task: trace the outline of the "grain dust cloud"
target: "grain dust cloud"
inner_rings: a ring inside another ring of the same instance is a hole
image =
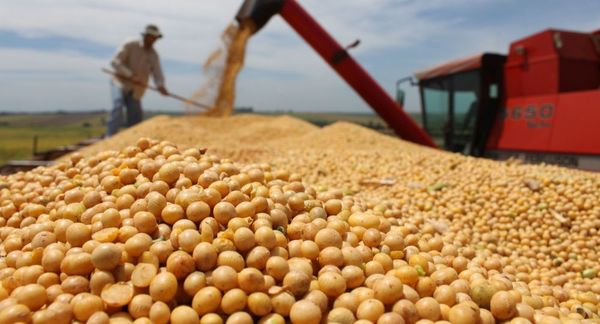
[[[213,51],[206,60],[203,66],[204,73],[207,75],[207,80],[201,86],[192,96],[192,100],[197,101],[210,103],[211,108],[205,111],[199,113],[203,115],[221,117],[229,116],[234,111],[235,93],[235,86],[237,77],[243,66],[247,42],[255,29],[254,24],[250,21],[246,21],[239,24],[234,22],[227,26],[221,37],[221,42],[216,50]],[[188,112],[194,113],[199,112],[188,107]]]

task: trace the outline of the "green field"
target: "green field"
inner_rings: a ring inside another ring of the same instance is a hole
[[[33,155],[33,139],[36,134],[38,138],[37,151],[44,151],[65,145],[75,144],[80,141],[93,137],[97,137],[103,134],[105,129],[104,123],[105,113],[85,113],[65,114],[53,113],[51,114],[34,114],[0,115],[0,166],[9,160],[30,159]]]

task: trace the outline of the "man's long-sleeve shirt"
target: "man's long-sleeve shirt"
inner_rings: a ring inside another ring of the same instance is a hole
[[[159,87],[164,86],[164,77],[161,68],[159,58],[157,53],[153,48],[149,49],[144,48],[143,41],[139,39],[127,41],[120,46],[111,63],[117,74],[124,76],[128,78],[132,78],[144,84],[148,84],[149,76],[152,75],[155,86]],[[114,81],[126,91],[133,91],[134,98],[140,100],[145,91],[145,87],[140,85],[134,84],[124,78],[114,77]]]

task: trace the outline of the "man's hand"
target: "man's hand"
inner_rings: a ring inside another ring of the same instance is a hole
[[[167,90],[164,86],[159,86],[161,87],[158,87],[159,92],[164,96],[165,96],[169,94]]]

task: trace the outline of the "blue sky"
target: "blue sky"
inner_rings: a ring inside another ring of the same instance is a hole
[[[143,0],[53,0],[0,0],[0,111],[32,111],[108,109],[110,103],[107,77],[100,73],[100,67],[107,66],[117,46],[127,38],[137,36],[145,24],[151,22],[159,25],[166,36],[156,46],[162,60],[168,88],[173,92],[186,96],[190,95],[203,83],[202,62],[218,44],[220,33],[231,20],[242,1],[179,0],[175,1]],[[357,0],[335,1],[304,0],[300,3],[343,45],[359,38],[362,44],[351,52],[392,96],[395,80],[432,65],[485,51],[505,53],[510,42],[547,28],[557,28],[585,31],[600,29],[600,1],[432,0]],[[333,111],[369,112],[369,108],[295,33],[281,18],[276,17],[250,40],[246,64],[238,83],[236,106],[252,106],[258,110]],[[145,109],[172,111],[185,110],[179,102],[148,93],[143,102]],[[407,110],[418,110],[417,92],[408,91]]]

